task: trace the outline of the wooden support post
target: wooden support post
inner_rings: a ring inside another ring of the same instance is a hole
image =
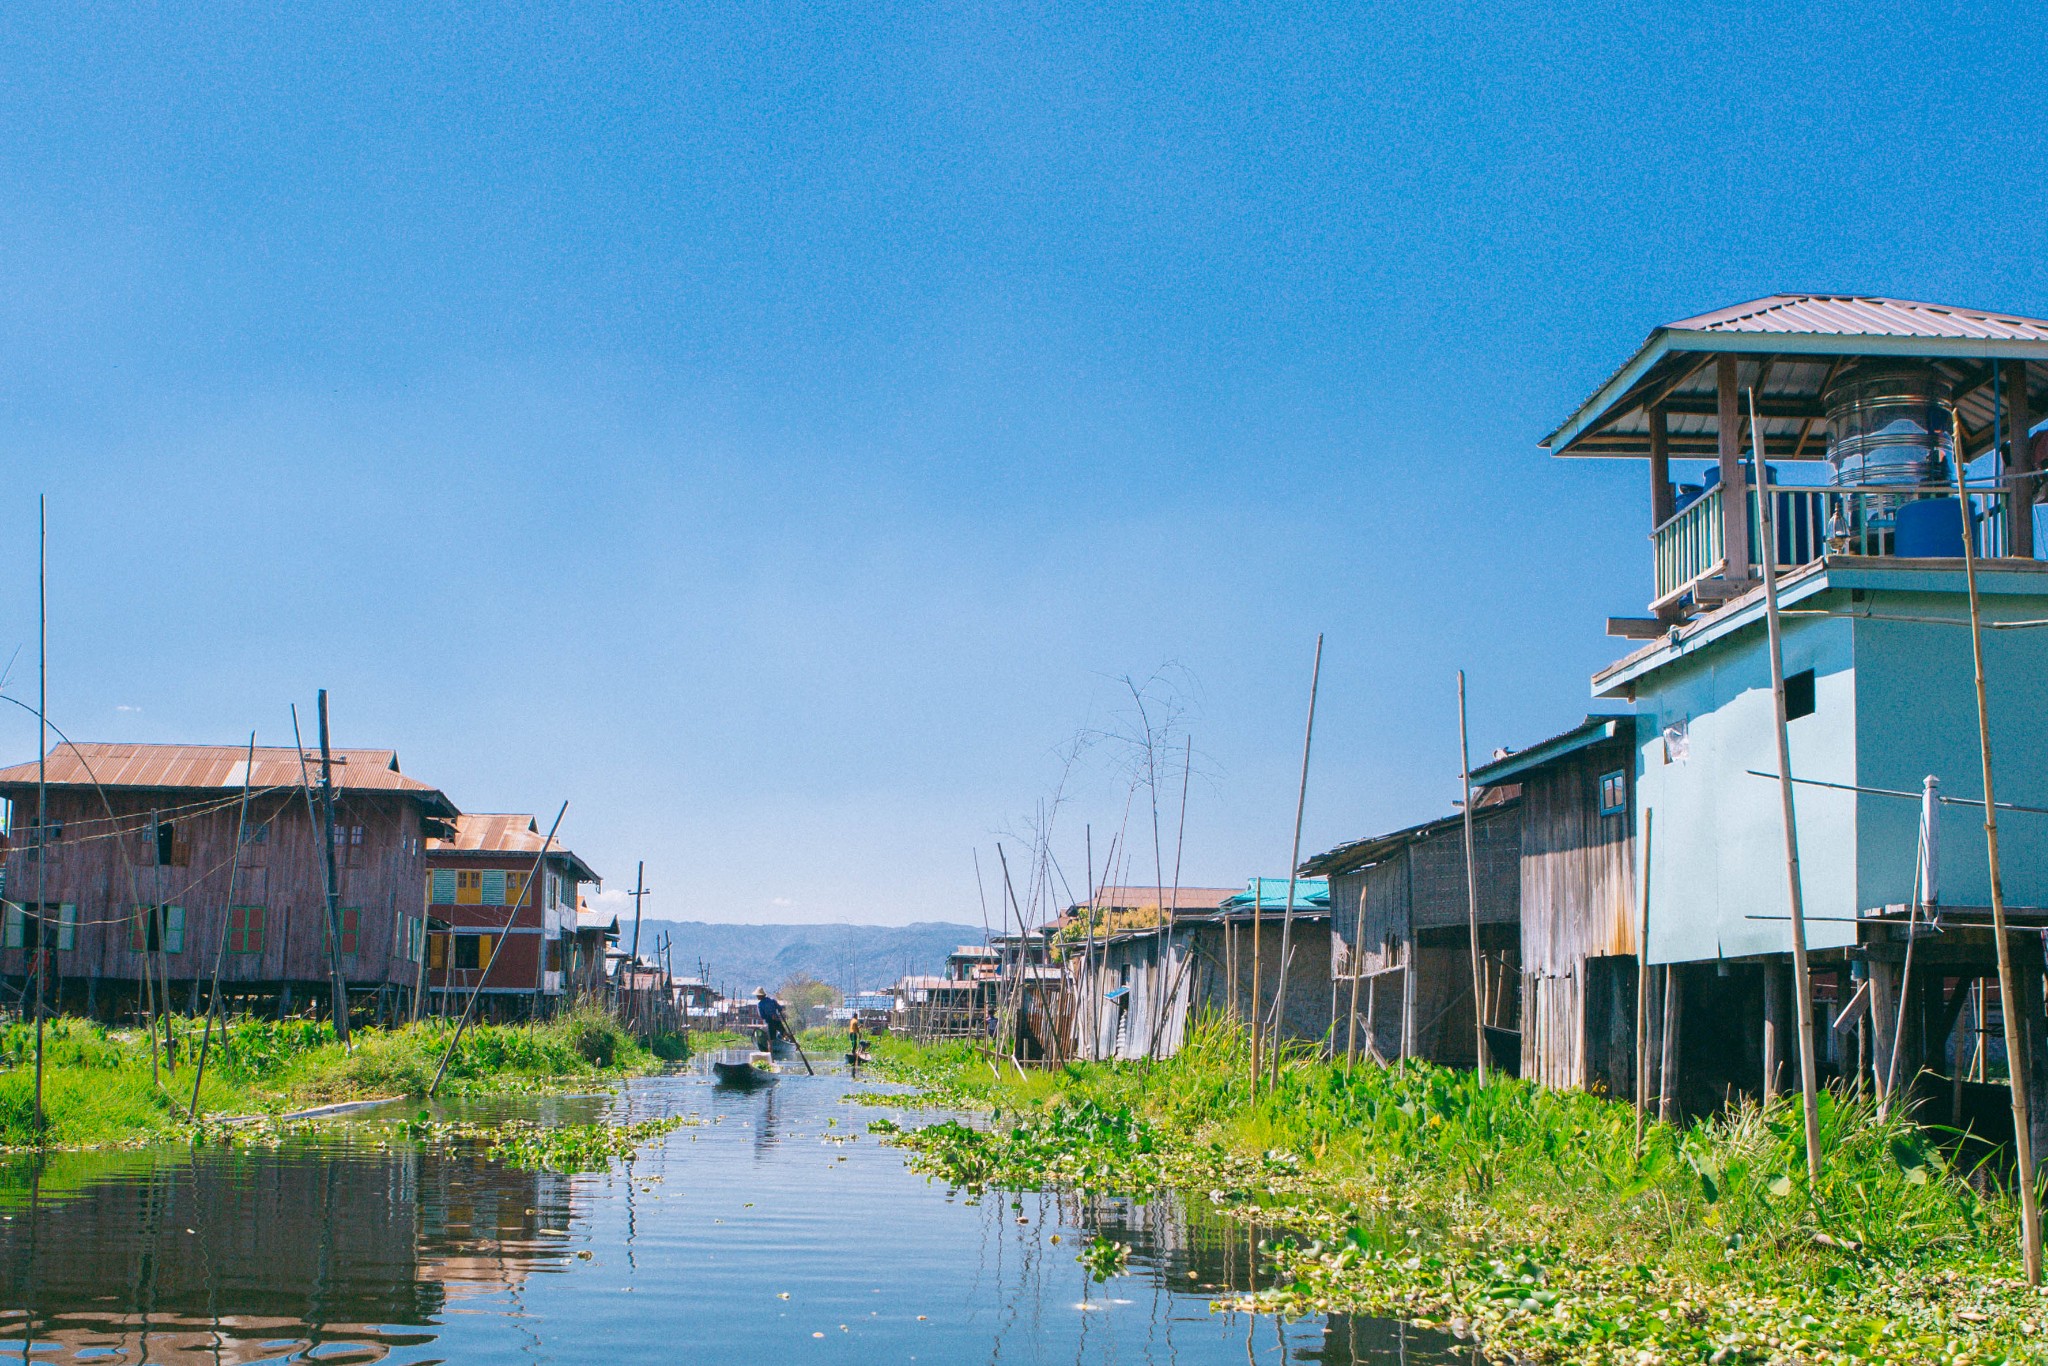
[[[1669,470],[1668,445],[1668,429],[1665,410],[1659,405],[1649,409],[1646,415],[1649,426],[1649,476],[1651,484],[1652,530],[1670,519],[1674,512],[1674,499]]]
[[[1766,1102],[1782,1094],[1784,1060],[1788,1020],[1784,969],[1777,962],[1766,961],[1762,966],[1762,1001],[1764,1021],[1762,1047],[1762,1094]]]
[[[1682,988],[1676,964],[1664,966],[1662,973],[1663,991],[1659,1078],[1659,1120],[1670,1124],[1677,1116],[1677,1075],[1680,1067],[1678,1048],[1681,1025]]]
[[[2018,998],[2019,980],[2007,926],[2002,880],[1980,601],[1974,551],[1974,526],[1966,525],[1963,539],[1979,735],[1989,880],[2009,1069],[2009,1088],[2015,1128],[2016,1174],[2021,1199],[2023,1260],[2029,1286],[2040,1286],[2042,1274],[2039,1194],[2036,1188],[2028,1070],[2023,1061],[2028,1055],[2019,1034],[2023,1009],[2031,1020],[2040,1010],[2040,952],[2031,953],[2033,1000],[2023,1002]],[[1972,515],[1964,474],[1962,421],[1959,413],[1954,417],[1956,487],[1966,519]]]
[[[1740,442],[1740,395],[1737,388],[1737,357],[1724,354],[1717,359],[1717,451],[1722,500],[1721,515],[1726,577],[1733,582],[1748,579],[1750,571],[1747,482],[1742,468]]]
[[[1414,958],[1413,931],[1411,927],[1407,941],[1403,945],[1403,955],[1400,1054],[1403,1061],[1415,1055],[1415,1032],[1417,997],[1417,973]]]
[[[2039,481],[2033,475],[2030,428],[2034,420],[2027,385],[2027,361],[2003,362],[2002,372],[2005,427],[2010,443],[2010,453],[2007,463],[2007,555],[2023,558],[2034,558],[2033,509]]]

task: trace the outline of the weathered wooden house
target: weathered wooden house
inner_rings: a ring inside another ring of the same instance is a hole
[[[1348,1046],[1355,995],[1359,1049],[1386,1059],[1417,1057],[1453,1066],[1472,1067],[1477,1060],[1473,966],[1462,814],[1336,847],[1303,863],[1302,871],[1329,878],[1333,929],[1341,961],[1335,985],[1339,1048]],[[1521,804],[1512,785],[1488,789],[1475,804],[1473,844],[1477,875],[1480,983],[1491,1064],[1509,1069],[1519,1066]]]
[[[480,985],[479,1010],[493,1019],[546,1015],[569,989],[570,957],[577,947],[576,909],[581,884],[599,884],[599,876],[573,852],[547,841],[530,814],[471,814],[457,816],[448,836],[428,840],[426,898],[433,924],[428,946],[427,979],[431,1002],[460,1014],[468,995]]]
[[[579,899],[564,980],[564,993],[570,1004],[596,994],[601,998],[607,987],[607,954],[621,936],[618,915],[592,910],[586,900]]]
[[[1114,929],[1091,940],[1070,930],[1059,940],[1074,1038],[1080,1055],[1093,1058],[1166,1057],[1179,1050],[1188,1024],[1206,1014],[1245,1019],[1251,1012],[1255,971],[1261,1016],[1269,1018],[1280,980],[1282,935],[1288,902],[1286,878],[1255,878],[1243,889],[1215,897],[1213,907],[1185,906],[1159,924]],[[1321,878],[1300,878],[1295,883],[1292,943],[1281,1037],[1292,1040],[1323,1041],[1330,1026],[1329,888]],[[1184,900],[1208,900],[1221,889],[1182,889]]]
[[[1632,715],[1591,716],[1569,731],[1473,770],[1473,783],[1480,787],[1519,786],[1521,807],[1519,874],[1521,1075],[1551,1087],[1593,1089],[1628,1098],[1634,1096],[1638,922],[1633,865],[1635,719]]]
[[[1875,298],[1779,295],[1662,327],[1545,442],[1554,453],[1646,460],[1655,577],[1648,617],[1611,619],[1609,631],[1649,642],[1593,677],[1595,696],[1634,704],[1639,720],[1634,771],[1650,890],[1646,963],[1671,986],[1673,1089],[1683,1110],[1707,1110],[1732,1093],[1796,1084],[1790,926],[1771,674],[1761,584],[1760,475],[1768,473],[1782,583],[1784,682],[1803,894],[1817,1001],[1833,995],[1856,1028],[1819,1033],[1838,1070],[1886,1086],[1899,1022],[1902,1082],[1925,1064],[1952,1071],[1965,988],[1995,971],[1971,647],[1962,557],[1966,538],[1981,561],[1985,662],[2001,799],[2048,807],[2048,753],[2037,736],[2048,693],[2048,633],[2003,627],[2048,619],[2048,577],[2035,522],[2048,321]],[[2016,926],[2048,926],[2048,819],[2016,810],[2000,818],[2004,889]],[[1904,977],[1924,778],[1935,777],[1948,815],[1933,868],[1940,925],[1917,931],[1911,981]],[[2031,1067],[2043,1067],[2042,938],[2034,931],[2014,936]],[[2037,1146],[2048,1139],[2048,1107],[2037,1107]],[[1956,461],[1968,467],[1966,495],[1956,491]],[[1768,470],[1750,460],[1753,439],[1762,442]]]
[[[172,1010],[196,1010],[218,961],[224,989],[247,1004],[327,1006],[331,939],[325,895],[323,829],[303,784],[318,774],[320,756],[289,749],[243,747],[98,743],[56,747],[46,757],[48,826],[37,838],[37,763],[0,768],[0,796],[10,803],[15,847],[7,863],[8,903],[0,975],[15,985],[40,966],[61,1009],[108,1019],[126,1016],[149,998]],[[390,1013],[409,1005],[419,978],[427,840],[447,831],[458,812],[440,791],[403,773],[393,750],[352,749],[334,752],[334,859],[340,908],[337,952],[343,976],[358,1002]],[[236,839],[244,782],[250,787],[248,823],[237,858]],[[37,858],[45,860],[38,901]]]

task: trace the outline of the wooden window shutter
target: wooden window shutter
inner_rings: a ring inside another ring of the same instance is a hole
[[[507,904],[506,897],[507,876],[504,870],[487,870],[482,873],[482,885],[481,900],[484,905],[501,906]]]
[[[431,876],[432,891],[431,902],[438,905],[453,905],[457,899],[457,873],[453,870],[435,870]]]
[[[8,948],[20,948],[24,946],[25,938],[25,914],[20,906],[8,904],[5,913],[5,934],[4,945]]]
[[[163,909],[161,936],[162,951],[168,954],[182,953],[184,949],[186,911],[182,906],[168,906]]]
[[[76,949],[77,921],[77,908],[75,904],[66,903],[60,906],[58,926],[57,947],[60,951],[70,951]]]
[[[428,938],[428,967],[444,971],[447,965],[449,936],[444,934],[430,934]]]

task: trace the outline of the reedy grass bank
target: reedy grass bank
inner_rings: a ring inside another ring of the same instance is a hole
[[[1498,1359],[1543,1362],[2048,1362],[2048,1302],[2020,1279],[2016,1203],[1954,1171],[1915,1129],[1833,1096],[1822,1098],[1823,1177],[1809,1186],[1796,1106],[1748,1107],[1686,1129],[1652,1124],[1638,1156],[1629,1105],[1421,1064],[1345,1068],[1290,1056],[1272,1090],[1251,1091],[1246,1036],[1233,1026],[1200,1026],[1177,1057],[1156,1063],[1080,1064],[1019,1076],[997,1070],[972,1046],[883,1046],[884,1065],[936,1101],[993,1110],[988,1128],[945,1122],[896,1134],[927,1170],[963,1186],[1067,1186],[1140,1195],[1174,1187],[1230,1213],[1290,1231],[1271,1244],[1271,1287],[1229,1303],[1287,1314],[1341,1309],[1445,1324],[1478,1337]]]
[[[46,1026],[44,1057],[45,1130],[38,1136],[34,1126],[34,1029],[17,1023],[0,1031],[0,1147],[80,1147],[182,1138],[198,1132],[186,1117],[200,1040],[197,1028],[179,1033],[177,1067],[153,1079],[148,1038],[140,1031],[60,1019]],[[345,1053],[326,1022],[241,1019],[215,1030],[198,1107],[205,1118],[273,1114],[326,1103],[371,1097],[425,1095],[455,1027],[453,1021],[434,1019],[396,1029],[357,1028]],[[669,1043],[660,1056],[639,1044],[608,1012],[585,1007],[537,1025],[470,1025],[450,1061],[443,1093],[549,1089],[566,1083],[599,1081],[656,1069],[674,1056],[687,1056],[688,1044]]]

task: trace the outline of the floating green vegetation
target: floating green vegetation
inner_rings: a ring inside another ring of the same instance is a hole
[[[1172,1188],[1280,1233],[1267,1244],[1267,1288],[1224,1304],[1286,1314],[1335,1310],[1393,1315],[1477,1337],[1494,1357],[1548,1363],[1759,1362],[2048,1362],[2048,1301],[2020,1278],[2014,1202],[1953,1167],[1912,1128],[1851,1100],[1822,1098],[1823,1177],[1808,1184],[1797,1108],[1749,1106],[1687,1129],[1653,1124],[1639,1154],[1631,1108],[1609,1100],[1413,1063],[1353,1070],[1291,1055],[1273,1088],[1252,1092],[1243,1033],[1214,1023],[1198,1028],[1177,1057],[1157,1063],[1079,1064],[1006,1077],[971,1046],[887,1051],[888,1070],[949,1103],[993,1112],[985,1128],[952,1121],[883,1133],[927,1172],[970,1189],[1063,1186],[1138,1194]]]
[[[1129,1246],[1109,1239],[1098,1238],[1091,1241],[1076,1258],[1090,1273],[1095,1282],[1102,1283],[1128,1270]]]
[[[39,1134],[34,1123],[34,1029],[17,1023],[0,1029],[0,1148],[104,1146],[181,1139],[202,1133],[186,1117],[202,1032],[194,1020],[177,1022],[174,1048],[152,1068],[149,1038],[141,1031],[60,1018],[46,1026],[44,1046],[44,1128]],[[347,1100],[426,1094],[455,1024],[439,1018],[392,1030],[357,1028],[348,1051],[339,1046],[329,1025],[312,1021],[239,1019],[214,1032],[198,1109],[203,1116],[248,1118]],[[657,1069],[664,1064],[603,1010],[585,1007],[533,1025],[472,1025],[464,1034],[450,1060],[442,1092],[454,1095],[558,1090]]]
[[[555,1171],[566,1174],[606,1169],[614,1159],[629,1159],[640,1149],[678,1127],[699,1125],[705,1122],[693,1116],[674,1116],[622,1124],[603,1123],[546,1125],[521,1119],[490,1123],[432,1121],[423,1110],[418,1118],[394,1126],[401,1137],[422,1142],[477,1147],[488,1158],[522,1169]]]

